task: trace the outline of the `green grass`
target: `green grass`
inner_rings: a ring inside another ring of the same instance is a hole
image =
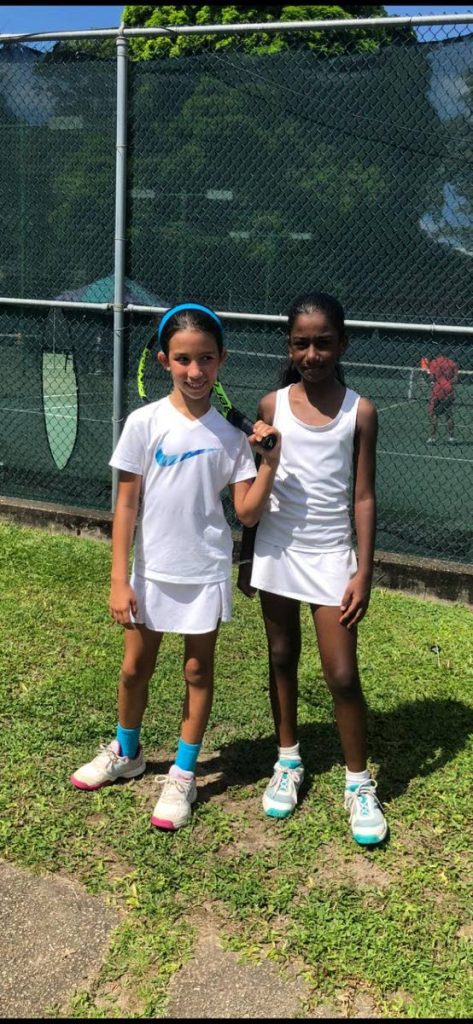
[[[390,822],[390,841],[375,851],[358,848],[349,835],[342,803],[343,774],[340,748],[308,616],[304,614],[300,688],[300,736],[307,772],[304,800],[292,819],[281,823],[263,817],[259,803],[275,754],[267,691],[266,648],[258,605],[236,593],[234,620],[222,629],[218,647],[216,697],[202,753],[200,798],[191,826],[172,836],[155,832],[148,824],[156,796],[155,774],[165,771],[175,751],[181,712],[181,638],[165,637],[143,732],[149,769],[142,780],[87,794],[72,790],[67,776],[115,732],[116,680],[122,652],[122,633],[106,615],[111,550],[107,544],[1,524],[2,623],[0,705],[1,778],[0,785],[0,855],[19,866],[69,875],[127,912],[96,983],[74,997],[69,1014],[78,1018],[123,1016],[123,1004],[138,1018],[165,1015],[168,980],[192,953],[197,909],[220,922],[220,940],[247,960],[268,957],[283,969],[292,965],[306,979],[307,1012],[341,999],[349,1017],[361,992],[377,1016],[414,1018],[472,1016],[470,895],[468,863],[471,835],[473,629],[470,609],[377,590],[360,633],[360,665],[369,706],[370,758]],[[439,657],[429,649],[437,642],[441,648]]]

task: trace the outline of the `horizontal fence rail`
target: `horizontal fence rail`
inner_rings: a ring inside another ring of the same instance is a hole
[[[217,34],[221,35],[238,34],[288,32],[296,31],[300,32],[317,30],[326,31],[343,28],[357,29],[382,27],[460,25],[473,23],[473,13],[460,14],[418,15],[347,19],[329,19],[317,21],[265,22],[246,24],[236,24],[193,26],[128,28],[123,25],[107,29],[75,30],[63,30],[54,32],[21,34],[15,33],[0,33],[0,44],[27,40],[31,42],[38,41],[107,38],[114,38],[119,34],[125,37],[164,37],[172,35],[198,35]]]

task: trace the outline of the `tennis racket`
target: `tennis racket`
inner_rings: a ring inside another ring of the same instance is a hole
[[[156,337],[154,332],[143,349],[140,356],[137,369],[137,389],[139,397],[143,403],[148,403],[153,400],[151,393],[152,389],[149,385],[153,382],[150,380],[151,374],[150,372],[152,364],[151,353],[155,343]],[[154,369],[156,373],[157,368],[155,365]]]
[[[253,424],[243,413],[234,406],[223,387],[220,381],[214,382],[213,391],[218,402],[221,414],[234,426],[238,428],[248,436],[253,433]],[[273,450],[277,439],[275,435],[267,435],[258,443],[264,450]]]
[[[253,432],[253,425],[250,419],[235,407],[219,380],[214,383],[213,391],[221,413],[226,420],[249,437]],[[137,371],[137,386],[138,394],[142,402],[146,403],[154,400],[148,396],[151,390],[150,383],[150,370],[153,360],[151,356],[156,340],[155,332],[145,346],[139,359]],[[271,450],[276,445],[276,435],[268,435],[258,442],[259,446],[266,450]],[[156,366],[153,370],[156,374]]]

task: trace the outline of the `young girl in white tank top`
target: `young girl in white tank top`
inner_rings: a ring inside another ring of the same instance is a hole
[[[282,434],[281,454],[268,504],[256,530],[243,530],[238,586],[249,597],[259,590],[270,655],[270,694],[278,747],[278,759],[262,800],[267,815],[284,819],[295,810],[304,773],[297,735],[297,672],[300,649],[300,601],[310,604],[325,679],[330,689],[345,760],[345,802],[354,839],[363,846],[377,844],[387,836],[387,823],[367,766],[366,737],[366,707],[360,683],[357,660],[357,626],[368,609],[372,576],[375,534],[375,456],[378,416],[372,403],[344,386],[340,377],[339,361],[346,348],[343,308],[333,296],[316,292],[296,298],[288,317],[289,365],[281,389],[262,398],[258,415]],[[353,547],[350,511],[352,493],[358,558]]]

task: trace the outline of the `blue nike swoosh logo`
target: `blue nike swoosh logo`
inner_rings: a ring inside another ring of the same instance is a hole
[[[217,451],[217,448],[199,449],[173,455],[166,455],[162,449],[158,448],[155,454],[155,458],[159,465],[166,467],[171,466],[207,452]]]

